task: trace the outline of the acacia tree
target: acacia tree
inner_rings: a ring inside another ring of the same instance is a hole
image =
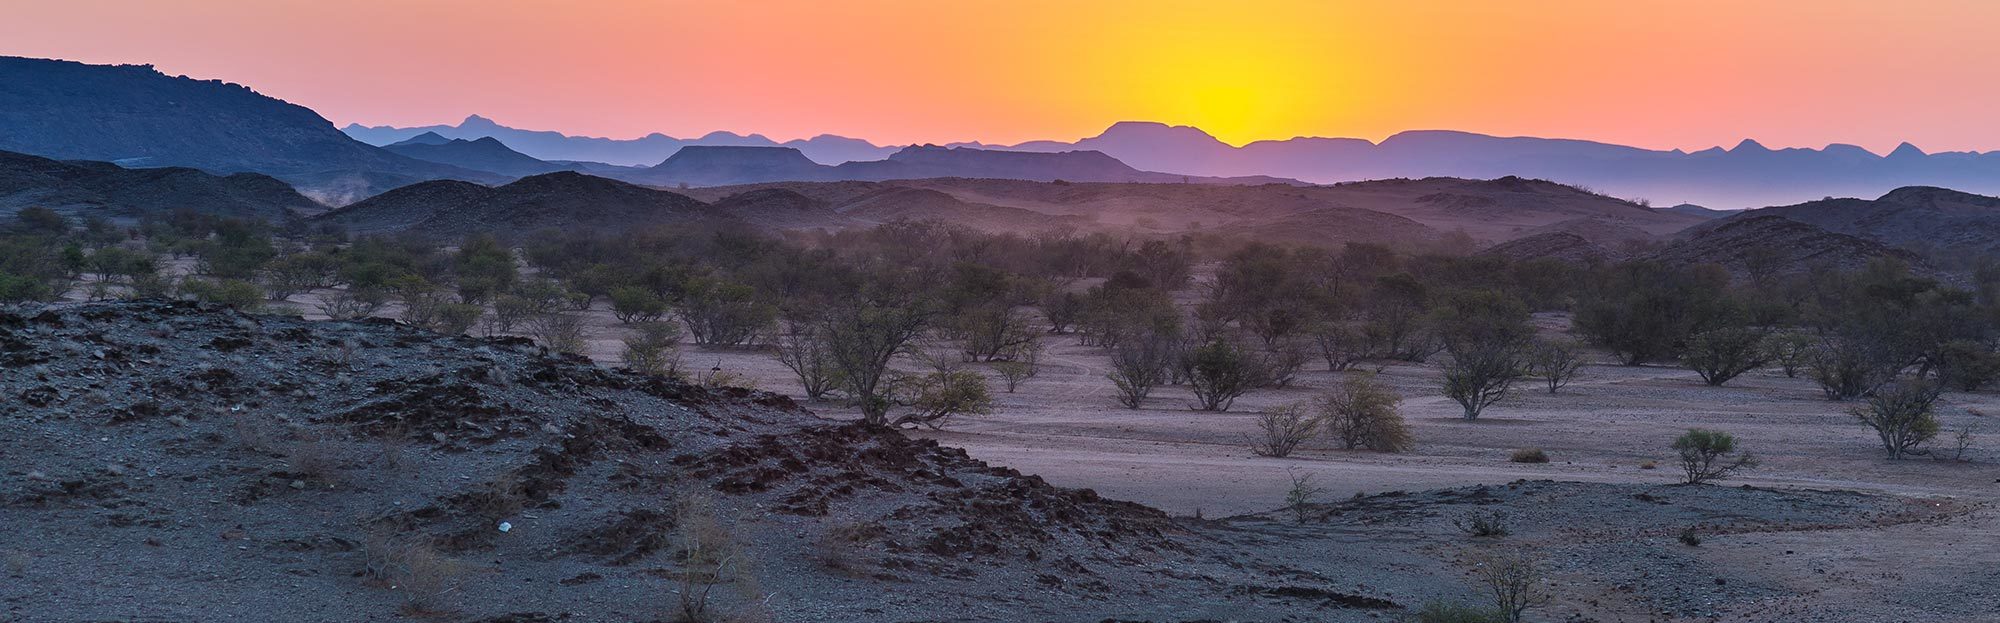
[[[1543,380],[1549,394],[1554,394],[1576,376],[1583,363],[1581,351],[1573,342],[1557,340],[1538,340],[1529,349],[1526,356],[1527,371]]]
[[[816,336],[823,341],[830,361],[843,389],[862,409],[864,422],[877,425],[890,425],[887,415],[892,402],[884,384],[890,361],[927,328],[931,314],[912,294],[858,296],[834,306],[820,323]]]
[[[1677,452],[1684,471],[1686,484],[1701,484],[1711,480],[1722,479],[1739,470],[1754,467],[1757,461],[1747,452],[1739,454],[1732,459],[1725,458],[1736,451],[1736,444],[1732,435],[1724,432],[1701,429],[1692,429],[1675,440],[1672,446]]]
[[[1258,356],[1227,340],[1216,339],[1192,350],[1183,356],[1180,367],[1190,390],[1196,397],[1195,409],[1205,411],[1227,411],[1235,399],[1264,384],[1266,376]]]
[[[1528,315],[1525,306],[1513,297],[1490,291],[1454,292],[1430,316],[1450,357],[1444,368],[1443,393],[1463,407],[1465,419],[1476,419],[1485,408],[1504,398],[1514,382],[1523,375],[1525,347],[1533,330],[1526,323]]]
[[[933,429],[941,428],[949,417],[964,414],[983,414],[991,412],[992,398],[984,378],[974,371],[941,369],[926,373],[902,376],[893,383],[893,394],[897,403],[909,407],[910,411],[889,419],[889,425],[897,427],[912,424],[920,424]]]
[[[1321,418],[1308,411],[1304,405],[1294,403],[1268,408],[1261,412],[1256,420],[1258,435],[1253,438],[1252,451],[1261,457],[1285,458],[1299,445],[1312,437],[1320,428]]]
[[[1164,381],[1174,353],[1174,339],[1168,336],[1154,333],[1149,333],[1141,336],[1124,340],[1113,348],[1110,362],[1111,372],[1106,376],[1115,384],[1118,402],[1129,409],[1138,409],[1154,387]]]
[[[829,345],[819,333],[824,330],[821,325],[809,322],[791,323],[787,330],[780,332],[774,340],[772,345],[780,362],[797,377],[808,399],[821,400],[840,385],[841,379]]]
[[[1752,327],[1726,327],[1702,332],[1689,338],[1682,357],[1683,364],[1698,373],[1705,383],[1711,386],[1720,386],[1741,374],[1762,366],[1768,361],[1768,350],[1765,346],[1765,332]]]
[[[1922,454],[1914,449],[1937,435],[1941,427],[1934,413],[1934,405],[1941,392],[1941,387],[1936,383],[1920,379],[1912,379],[1887,385],[1874,391],[1864,406],[1854,409],[1853,414],[1876,431],[1890,459],[1900,459],[1911,454]]]

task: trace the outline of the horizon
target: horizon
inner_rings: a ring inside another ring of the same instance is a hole
[[[1399,132],[1437,129],[1491,135],[1583,140],[1665,151],[1730,147],[1747,138],[1773,148],[1848,144],[1883,156],[1905,141],[1931,152],[2000,150],[2000,128],[1984,123],[1983,103],[2000,97],[2000,45],[1977,31],[2000,16],[2000,5],[1934,0],[1918,11],[1858,3],[1768,2],[1746,7],[1721,2],[1576,5],[1552,0],[1503,7],[1464,2],[1394,7],[1277,2],[1220,10],[1189,3],[1035,3],[1007,8],[877,1],[836,7],[619,2],[572,7],[537,2],[496,6],[450,0],[325,5],[218,0],[197,4],[82,2],[17,7],[18,18],[0,25],[0,53],[98,64],[151,64],[164,73],[239,83],[315,110],[338,126],[445,126],[474,113],[513,127],[595,137],[696,136],[722,130],[784,141],[828,134],[890,145],[975,142],[993,145],[1090,137],[1121,120],[1197,127],[1231,146],[1301,137],[1358,138],[1378,142]]]

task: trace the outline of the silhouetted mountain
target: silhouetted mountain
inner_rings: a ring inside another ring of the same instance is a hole
[[[655,167],[639,171],[612,171],[605,174],[626,181],[662,186],[686,185],[701,186],[732,185],[782,181],[876,181],[941,177],[1011,179],[1037,181],[1249,183],[1291,182],[1269,178],[1222,179],[1140,171],[1099,152],[1083,151],[1040,153],[923,146],[904,148],[884,160],[844,163],[833,167],[812,162],[796,149],[780,147],[689,146]]]
[[[474,233],[492,233],[510,238],[528,235],[543,229],[614,231],[659,224],[719,221],[722,217],[703,203],[680,194],[572,172],[560,172],[528,177],[502,186],[490,187],[453,180],[430,181],[399,188],[315,217],[322,221],[337,223],[356,233],[380,233],[406,230],[432,239],[452,240]]]
[[[258,94],[247,87],[217,81],[165,76],[146,65],[88,65],[69,61],[0,57],[0,149],[54,158],[107,161],[130,167],[185,166],[216,172],[260,172],[306,187],[324,184],[359,185],[362,193],[387,187],[378,184],[451,177],[498,182],[494,175],[408,158],[350,139],[312,110]],[[346,199],[339,193],[319,194],[330,201]],[[325,188],[301,188],[311,194]]]
[[[702,186],[714,186],[775,181],[810,181],[834,179],[832,167],[813,162],[796,149],[772,147],[720,146],[690,146],[682,149],[656,166],[617,177],[631,181],[666,186],[684,184]]]
[[[1818,267],[1855,272],[1878,258],[1892,258],[1908,263],[1916,274],[1937,277],[1944,277],[1915,253],[1871,240],[1835,232],[1780,216],[1765,214],[1748,214],[1721,220],[1691,232],[1645,259],[1673,266],[1718,264],[1736,276],[1749,278],[1802,273]]]
[[[990,232],[1031,233],[1060,228],[1089,228],[1095,225],[1092,219],[974,201],[935,189],[914,187],[905,182],[836,181],[832,182],[784,182],[732,187],[689,189],[697,197],[715,197],[714,210],[766,230],[779,230],[868,228],[895,221],[940,221]],[[973,180],[926,180],[944,182]]]
[[[644,166],[662,162],[687,146],[793,147],[815,162],[829,165],[852,161],[879,160],[894,152],[896,148],[877,146],[864,140],[824,134],[811,138],[779,142],[757,134],[745,136],[727,132],[714,132],[698,138],[680,139],[657,133],[634,139],[614,139],[566,135],[558,132],[525,130],[504,126],[480,115],[471,115],[456,126],[441,125],[407,128],[352,124],[342,129],[350,136],[370,144],[387,145],[425,134],[435,134],[444,138],[473,139],[493,137],[530,156],[547,161],[580,161],[632,166]]]
[[[1360,139],[1307,137],[1230,146],[1193,127],[1122,121],[1096,136],[1072,142],[1036,141],[1012,146],[962,145],[1028,151],[1097,150],[1140,169],[1214,176],[1267,175],[1324,183],[1385,178],[1446,176],[1467,178],[1532,177],[1582,184],[1619,196],[1734,207],[1749,207],[1788,203],[1830,195],[1870,195],[1908,184],[1947,186],[1991,193],[2000,192],[2000,152],[1927,154],[1907,143],[1883,157],[1851,145],[1832,144],[1822,149],[1770,149],[1750,139],[1730,149],[1715,148],[1694,152],[1651,150],[1589,141],[1522,137],[1498,137],[1455,131],[1414,131],[1399,133],[1378,143]]]
[[[420,160],[440,163],[512,177],[520,177],[571,169],[569,166],[541,161],[511,149],[496,139],[485,137],[474,140],[446,139],[434,133],[426,133],[408,140],[386,146],[385,150]]]
[[[1779,216],[1832,231],[1914,251],[1972,255],[2000,253],[2000,198],[1942,188],[1917,186],[1896,189],[1874,200],[1843,198],[1751,210],[1704,227],[1712,227],[1736,220],[1772,216]]]
[[[303,196],[282,181],[261,174],[243,173],[220,176],[186,167],[128,169],[104,162],[55,160],[10,152],[0,152],[0,212],[11,213],[27,207],[47,207],[69,215],[130,218],[184,209],[223,216],[260,218],[276,222],[292,214],[315,214],[327,208]]]

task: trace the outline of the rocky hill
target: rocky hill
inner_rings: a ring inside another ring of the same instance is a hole
[[[434,133],[427,133],[406,141],[383,146],[385,150],[412,158],[510,177],[521,177],[566,170],[566,166],[542,161],[513,150],[498,140],[488,137],[473,140],[459,139],[446,139]]]
[[[494,175],[405,157],[353,140],[308,108],[261,95],[247,87],[218,81],[167,76],[146,65],[92,65],[63,61],[0,56],[0,149],[52,158],[106,161],[134,167],[185,166],[221,173],[258,172],[288,180],[312,195],[322,185],[363,182],[362,192],[386,190],[382,182],[401,184],[424,179],[453,178],[499,182]],[[343,201],[349,189],[324,196]]]
[[[722,216],[701,202],[679,194],[571,172],[560,172],[528,177],[496,188],[448,180],[421,183],[399,188],[315,217],[322,221],[339,224],[356,233],[380,233],[406,231],[438,240],[454,240],[473,233],[491,233],[514,239],[544,229],[615,231],[652,225],[720,220]]]
[[[9,213],[28,207],[47,207],[69,215],[127,219],[185,209],[210,214],[277,221],[294,214],[307,215],[325,211],[326,207],[298,193],[284,182],[261,174],[241,173],[223,176],[183,167],[129,169],[105,162],[65,161],[0,151],[0,212]]]
[[[377,145],[388,145],[428,133],[451,139],[495,138],[524,153],[543,160],[595,162],[626,166],[650,166],[661,162],[686,147],[699,146],[782,147],[796,149],[817,163],[831,165],[852,161],[880,160],[895,152],[897,148],[878,146],[864,140],[824,134],[810,138],[779,142],[758,134],[745,135],[720,131],[693,138],[677,138],[658,133],[630,139],[618,139],[568,135],[552,131],[526,130],[507,126],[481,115],[470,115],[456,125],[438,125],[417,127],[367,126],[351,124],[342,131],[358,140]]]
[[[1943,276],[1915,253],[1870,240],[1831,231],[1776,215],[1763,214],[1725,219],[1714,226],[1689,233],[1645,259],[1671,265],[1718,264],[1738,277],[1796,274],[1822,267],[1855,272],[1877,258],[1892,258],[1910,264],[1914,273],[1936,277]]]
[[[1935,187],[1906,187],[1894,190],[1874,200],[1838,198],[1746,211],[1709,227],[1716,227],[1734,220],[1778,216],[1835,232],[1924,253],[1935,252],[1965,256],[2000,254],[2000,198]]]
[[[783,396],[737,389],[711,390],[551,355],[523,340],[446,337],[386,321],[312,322],[171,303],[135,302],[18,313],[0,310],[0,452],[9,457],[0,486],[9,582],[0,586],[0,616],[76,620],[239,620],[672,621],[682,593],[712,585],[707,604],[714,617],[765,615],[787,622],[956,620],[1173,620],[1221,605],[1258,621],[1310,610],[1326,620],[1368,620],[1400,605],[1344,578],[1356,557],[1340,553],[1302,568],[1255,550],[1263,529],[1209,530],[1170,519],[1158,510],[1062,488],[890,430],[821,420]],[[1438,563],[1417,562],[1401,568],[1437,573]]]

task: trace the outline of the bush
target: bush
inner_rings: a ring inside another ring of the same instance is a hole
[[[1399,452],[1414,448],[1414,439],[1398,410],[1400,399],[1395,393],[1366,376],[1357,376],[1347,380],[1339,389],[1317,400],[1320,417],[1329,433],[1346,449],[1364,448],[1382,452]]]
[[[797,377],[808,399],[820,401],[840,385],[840,379],[828,346],[815,325],[808,323],[798,323],[776,336],[773,346],[780,362]]]
[[[1476,510],[1463,513],[1452,520],[1453,525],[1470,536],[1483,538],[1508,536],[1511,532],[1507,520],[1507,515],[1501,511],[1493,510],[1482,511]]]
[[[1689,526],[1684,528],[1678,537],[1679,542],[1691,547],[1697,547],[1702,544],[1703,540],[1699,534],[1693,526]]]
[[[382,308],[387,302],[387,296],[378,290],[368,289],[346,289],[329,292],[322,296],[317,308],[331,320],[353,320],[371,316]]]
[[[1521,554],[1492,557],[1480,562],[1477,574],[1481,582],[1493,597],[1500,620],[1509,623],[1521,623],[1527,610],[1552,604],[1553,599],[1543,586],[1545,582],[1544,573],[1538,565]]]
[[[1901,360],[1895,356],[1892,349],[1872,340],[1849,337],[1831,337],[1814,346],[1805,357],[1808,376],[1821,385],[1824,393],[1831,400],[1849,400],[1869,394],[1883,384],[1893,380],[1903,367]]]
[[[1291,485],[1287,492],[1285,500],[1286,508],[1294,513],[1295,518],[1298,523],[1303,523],[1309,519],[1310,511],[1310,505],[1314,503],[1325,493],[1325,489],[1314,484],[1312,473],[1290,473]]]
[[[611,306],[614,315],[621,323],[649,322],[657,320],[666,313],[667,307],[665,301],[648,289],[632,286],[615,288],[610,294]]]
[[[910,407],[911,411],[891,420],[889,425],[921,424],[934,429],[941,428],[949,417],[961,414],[983,414],[991,412],[992,399],[984,377],[970,370],[938,370],[924,374],[903,376],[894,383],[893,393],[900,404]]]
[[[1763,346],[1764,356],[1767,360],[1778,364],[1788,378],[1795,378],[1798,372],[1805,368],[1808,356],[1813,348],[1812,338],[1804,334],[1792,332],[1774,334],[1766,338]]]
[[[1259,434],[1254,440],[1252,451],[1261,456],[1280,458],[1288,456],[1297,446],[1311,438],[1319,429],[1320,419],[1309,415],[1307,409],[1298,404],[1287,404],[1263,410],[1256,421]]]
[[[1567,341],[1548,341],[1538,340],[1529,347],[1525,360],[1526,372],[1544,380],[1549,393],[1554,394],[1576,376],[1583,363],[1581,350],[1575,343]]]
[[[1941,427],[1933,412],[1935,401],[1940,397],[1940,386],[1925,380],[1913,379],[1887,385],[1876,391],[1863,406],[1855,409],[1853,414],[1877,432],[1890,459],[1900,459],[1909,454],[1923,454],[1915,448],[1936,436]]]
[[[583,354],[587,348],[584,318],[580,314],[564,312],[552,312],[539,315],[529,320],[529,333],[545,347],[556,352],[574,354]]]
[[[680,357],[676,348],[681,336],[679,327],[670,321],[656,321],[637,324],[635,335],[624,340],[624,350],[621,355],[624,365],[631,370],[650,375],[677,378],[680,373],[679,367]]]
[[[1724,478],[1739,470],[1754,467],[1757,462],[1747,451],[1731,459],[1725,458],[1736,451],[1736,443],[1732,435],[1723,432],[1701,429],[1691,429],[1674,441],[1672,446],[1677,452],[1684,471],[1686,484],[1699,484]]]
[[[2000,355],[1987,345],[1971,340],[1955,340],[1940,346],[1937,367],[1938,378],[1945,384],[1967,392],[1977,391],[2000,376]]]
[[[1246,350],[1226,340],[1217,339],[1190,351],[1181,362],[1182,373],[1187,380],[1189,388],[1196,398],[1195,409],[1205,411],[1227,411],[1235,399],[1264,384],[1266,376],[1257,357]]]
[[[1514,450],[1511,454],[1509,460],[1516,463],[1548,463],[1550,460],[1545,451],[1538,448],[1525,448]]]
[[[1106,375],[1115,385],[1118,402],[1129,409],[1138,409],[1154,387],[1163,382],[1173,354],[1173,343],[1171,338],[1162,335],[1149,334],[1123,340],[1113,349],[1110,362],[1111,372]]]
[[[1514,381],[1521,376],[1521,349],[1516,342],[1495,342],[1468,347],[1454,348],[1450,360],[1444,367],[1443,394],[1462,406],[1464,419],[1475,419],[1489,406],[1504,398]]]
[[[1763,331],[1747,327],[1729,327],[1703,332],[1690,337],[1682,356],[1683,364],[1698,373],[1707,385],[1720,386],[1743,373],[1761,367],[1767,360]]]

